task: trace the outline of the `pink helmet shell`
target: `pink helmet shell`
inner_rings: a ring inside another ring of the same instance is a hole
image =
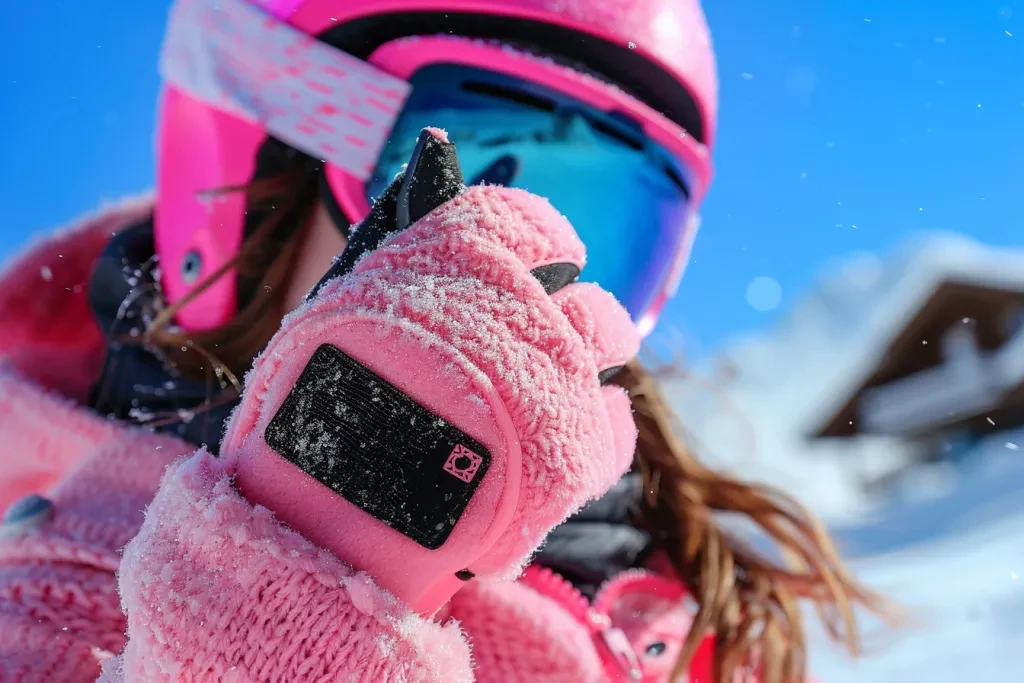
[[[709,151],[714,137],[717,105],[717,80],[709,33],[698,0],[239,0],[234,4],[263,11],[288,24],[302,42],[330,45],[333,52],[351,60],[346,69],[361,63],[400,87],[417,65],[472,54],[473,65],[505,72],[526,69],[530,80],[554,79],[551,85],[598,106],[618,107],[644,122],[645,131],[696,169],[693,208],[698,207],[712,175]],[[238,194],[209,197],[209,190],[247,184],[255,169],[254,157],[269,134],[260,122],[236,117],[169,81],[162,97],[157,137],[157,203],[154,219],[154,237],[164,273],[164,291],[171,304],[187,299],[175,319],[186,330],[211,329],[228,321],[239,306],[236,280],[229,265],[244,239],[245,202]],[[349,221],[359,221],[366,211],[363,181],[330,161],[323,168],[334,199]],[[636,324],[646,335],[682,272],[697,223],[691,220],[675,268],[657,301]],[[545,57],[528,68],[498,44]],[[200,293],[192,290],[211,273],[226,274]],[[192,25],[180,22],[177,31],[190,36]],[[189,7],[191,0],[177,0],[181,8]],[[407,39],[423,41],[411,49]]]
[[[669,76],[676,86],[683,86],[696,106],[699,123],[682,126],[710,149],[714,139],[718,102],[716,66],[710,34],[699,0],[253,0],[272,13],[311,35],[361,20],[379,17],[384,21],[415,26],[405,18],[383,18],[398,13],[439,14],[450,23],[460,15],[498,17],[560,27],[582,35],[588,35],[613,45],[626,46],[657,70]],[[646,102],[678,122],[678,118],[651,102]],[[394,37],[423,34],[414,28]],[[488,29],[483,27],[478,37],[487,38]],[[465,35],[467,31],[456,28],[452,33]]]

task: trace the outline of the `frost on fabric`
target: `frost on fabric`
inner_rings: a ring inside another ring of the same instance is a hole
[[[514,576],[547,531],[585,502],[604,491],[627,467],[633,451],[628,437],[615,437],[612,426],[629,423],[628,413],[610,420],[608,402],[597,380],[597,346],[602,356],[618,354],[624,360],[634,356],[638,342],[631,332],[606,329],[607,320],[599,315],[574,315],[571,321],[530,273],[528,264],[583,261],[584,249],[577,236],[547,201],[521,191],[495,187],[472,187],[399,234],[392,236],[385,245],[363,256],[350,274],[326,284],[316,297],[288,318],[278,339],[267,348],[268,374],[303,342],[291,339],[288,331],[320,315],[356,315],[385,320],[394,329],[422,330],[446,348],[456,350],[492,383],[511,416],[523,451],[523,483],[519,504],[506,532],[474,570],[481,576]],[[377,349],[386,368],[387,343]],[[615,403],[615,412],[628,410],[623,401]],[[584,309],[591,303],[583,298],[577,304]]]
[[[468,649],[457,628],[443,627],[417,617],[364,574],[357,574],[329,554],[277,523],[267,509],[250,505],[232,488],[229,465],[202,452],[170,468],[139,535],[126,548],[121,574],[121,590],[128,619],[130,640],[123,659],[126,680],[162,680],[173,670],[175,680],[207,675],[223,676],[232,669],[258,680],[290,680],[296,671],[303,671],[303,680],[405,680],[421,682],[471,681]]]
[[[453,530],[490,465],[488,449],[439,416],[432,413],[395,386],[334,346],[323,344],[318,347],[264,433],[268,445],[302,470],[373,516],[431,550],[441,546]],[[459,448],[471,454],[469,476],[453,476],[446,463]]]
[[[449,143],[447,132],[443,129],[435,127],[428,127],[424,129],[424,130],[430,133],[436,139],[440,142],[445,143]]]

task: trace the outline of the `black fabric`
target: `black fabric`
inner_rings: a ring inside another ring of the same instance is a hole
[[[197,413],[196,408],[220,392],[220,385],[189,380],[174,372],[164,360],[136,341],[154,314],[161,297],[155,266],[152,220],[148,219],[119,233],[110,242],[96,263],[89,287],[89,299],[94,316],[106,336],[108,348],[100,378],[92,390],[89,405],[100,414],[146,426],[151,423],[156,431],[173,434],[197,446],[206,445],[213,453],[218,450],[225,423],[238,399],[226,401]]]
[[[608,383],[618,375],[624,368],[624,366],[614,366],[601,371],[598,378],[601,384],[604,385]]]
[[[430,550],[440,548],[452,532],[490,466],[491,456],[485,447],[442,418],[412,400],[395,387],[335,347],[326,344],[319,347],[266,430],[265,439],[275,451],[355,505]]]
[[[547,58],[608,81],[681,126],[698,141],[706,144],[706,131],[694,97],[673,75],[659,68],[625,44],[615,44],[566,28],[538,21],[461,11],[427,12],[404,11],[394,12],[383,11],[329,29],[319,36],[320,40],[365,60],[375,49],[392,40],[409,36],[446,34],[493,40],[537,52]]]
[[[420,135],[404,174],[396,201],[396,221],[398,230],[403,230],[419,220],[439,206],[456,197],[465,189],[464,179],[454,144],[440,139],[428,130],[423,130]]]
[[[464,190],[463,179],[454,144],[439,142],[430,132],[422,131],[414,150],[411,162],[403,173],[399,174],[375,201],[367,217],[352,230],[346,248],[334,264],[307,296],[307,300],[315,296],[327,282],[350,272],[360,258],[378,247],[391,235],[403,229],[437,207],[455,197]],[[407,177],[417,182],[406,182]]]
[[[568,285],[577,281],[581,273],[580,268],[574,264],[568,263],[556,263],[535,268],[530,272],[543,286],[547,294],[553,294]]]
[[[101,328],[110,336],[114,334],[129,334],[131,329],[141,324],[139,314],[152,313],[154,295],[157,291],[153,275],[154,261],[153,222],[151,217],[124,229],[109,242],[94,266],[88,292],[91,309]]]
[[[559,573],[574,584],[583,593],[592,599],[600,585],[622,571],[642,566],[652,547],[652,539],[648,533],[634,526],[633,517],[642,499],[642,480],[638,473],[628,473],[601,498],[591,503],[551,532],[535,560],[539,564]]]

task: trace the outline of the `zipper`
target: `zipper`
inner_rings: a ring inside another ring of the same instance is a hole
[[[641,569],[627,572],[605,583],[597,593],[593,604],[570,582],[552,570],[535,565],[529,565],[520,581],[539,593],[559,604],[575,619],[586,628],[595,642],[615,664],[623,675],[630,681],[641,681],[643,675],[640,661],[623,631],[613,626],[606,611],[601,609],[608,601],[601,596],[612,594],[605,591],[610,587],[616,594],[622,586],[639,578],[635,572],[647,575]]]

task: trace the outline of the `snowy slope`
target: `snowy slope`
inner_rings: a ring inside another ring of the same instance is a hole
[[[853,564],[860,577],[910,608],[916,622],[914,627],[885,638],[886,645],[855,666],[820,637],[814,651],[814,669],[827,683],[845,683],[849,681],[955,683],[963,681],[1024,681],[1021,653],[1024,646],[1024,455],[1021,451],[1024,433],[997,436],[980,445],[962,465],[945,473],[944,485],[934,487],[929,496],[910,497],[877,512],[875,518],[833,529],[842,544],[854,557]]]
[[[854,664],[819,636],[812,650],[812,668],[823,683],[952,683],[979,682],[1016,683],[1024,678],[1024,513],[976,528],[965,534],[921,548],[854,563],[860,576],[913,609],[917,624],[903,632],[878,637],[871,655]]]
[[[665,389],[702,457],[723,468],[786,488],[826,518],[861,577],[913,609],[917,628],[881,637],[874,655],[855,666],[823,640],[813,651],[813,666],[823,683],[871,682],[938,683],[973,681],[1024,681],[1024,432],[994,436],[953,465],[933,466],[904,481],[896,498],[883,504],[865,497],[848,465],[854,455],[880,474],[908,456],[907,446],[887,439],[863,439],[811,443],[804,437],[861,379],[903,321],[943,277],[1024,289],[1024,251],[994,250],[955,236],[938,236],[913,242],[889,257],[858,256],[828,267],[816,286],[775,329],[734,342],[691,377],[670,381]]]

